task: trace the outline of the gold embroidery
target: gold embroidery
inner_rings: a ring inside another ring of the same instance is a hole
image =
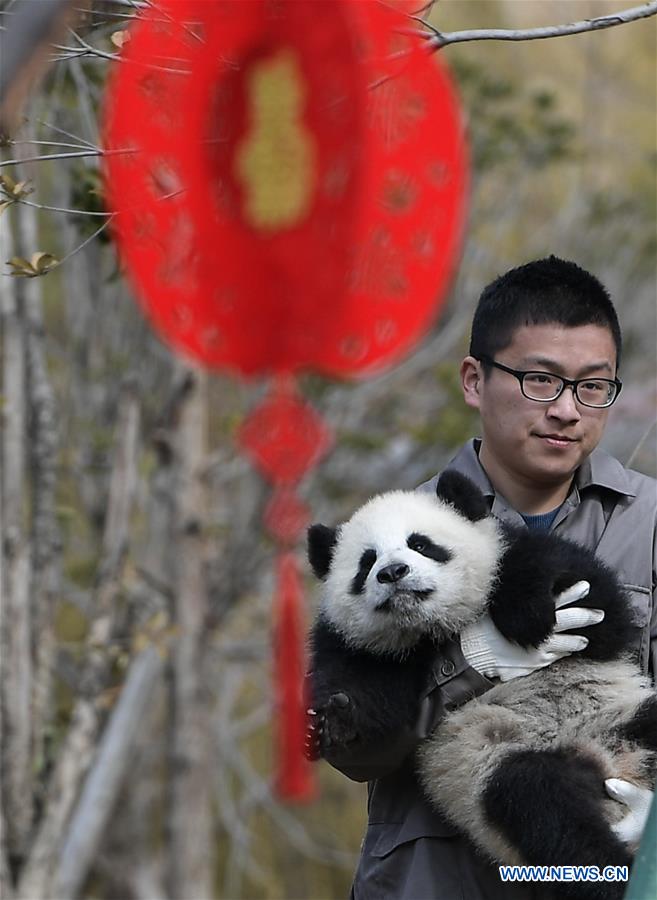
[[[295,226],[309,213],[315,183],[316,153],[313,138],[302,119],[305,94],[302,71],[291,50],[285,49],[274,56],[255,64],[247,76],[247,93],[251,116],[249,131],[237,152],[236,169],[245,191],[244,217],[256,228],[271,231]]]

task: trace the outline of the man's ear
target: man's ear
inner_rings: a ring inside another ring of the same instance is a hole
[[[482,492],[469,478],[455,471],[448,470],[441,474],[436,485],[436,493],[438,498],[449,503],[460,513],[471,521],[477,521],[486,518],[489,514],[488,504]]]
[[[322,580],[327,576],[331,564],[334,548],[337,541],[337,529],[328,527],[321,524],[313,524],[308,530],[307,536],[308,558],[315,575]]]
[[[472,356],[468,356],[463,359],[460,369],[460,375],[464,399],[466,404],[473,408],[480,409],[480,386],[483,379],[483,374],[481,363]]]

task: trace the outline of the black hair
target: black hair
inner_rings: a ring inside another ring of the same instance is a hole
[[[530,262],[509,271],[492,282],[484,289],[479,299],[473,320],[469,354],[479,360],[483,355],[494,358],[497,352],[511,344],[515,330],[524,325],[535,325],[556,323],[568,327],[574,327],[591,324],[600,325],[609,329],[615,342],[617,369],[620,364],[622,341],[620,328],[616,312],[608,292],[598,279],[575,263],[563,260],[552,255],[547,258]]]

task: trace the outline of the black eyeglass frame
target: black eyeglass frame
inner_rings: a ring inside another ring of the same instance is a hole
[[[567,387],[572,387],[574,396],[577,401],[588,408],[599,409],[609,408],[616,401],[622,389],[622,382],[616,377],[612,379],[597,377],[591,377],[579,379],[569,379],[552,373],[539,370],[516,370],[497,362],[487,355],[480,355],[478,361],[513,375],[519,382],[522,394],[526,398],[536,402],[551,403],[558,399]],[[561,381],[561,388],[554,397],[547,399],[542,399],[528,396],[525,392],[524,379],[526,375],[548,375]],[[599,381],[614,385],[616,389],[614,396],[609,402],[601,405],[594,405],[587,403],[581,399],[578,393],[578,387],[580,383],[585,383],[590,381]]]

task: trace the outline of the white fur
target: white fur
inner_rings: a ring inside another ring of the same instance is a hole
[[[491,516],[474,523],[435,496],[414,492],[394,491],[375,497],[362,507],[340,529],[323,595],[322,613],[351,645],[379,652],[402,653],[425,634],[444,636],[455,634],[484,611],[504,547],[501,537]],[[436,562],[409,548],[406,544],[411,533],[422,533],[453,554],[448,562]],[[352,594],[351,588],[363,550],[375,549],[377,558],[368,576],[362,593]],[[410,573],[396,585],[377,582],[377,572],[395,561],[409,565]],[[431,591],[430,595],[422,599],[412,594],[414,590]],[[393,601],[383,609],[377,607],[389,599]]]

